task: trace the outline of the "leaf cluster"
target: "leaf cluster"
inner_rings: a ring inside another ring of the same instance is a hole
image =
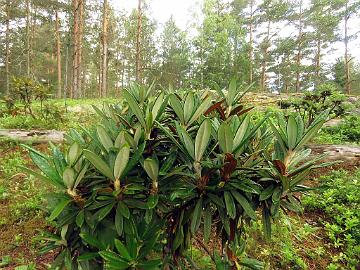
[[[271,224],[278,216],[280,211],[302,211],[297,194],[308,189],[302,183],[312,170],[325,165],[319,164],[320,156],[309,160],[310,150],[304,149],[305,144],[319,131],[326,117],[325,113],[317,118],[308,128],[298,114],[287,118],[281,115],[271,122],[267,117],[255,121],[250,114],[251,108],[241,102],[246,90],[239,88],[233,79],[226,90],[178,93],[173,91],[156,91],[153,84],[149,87],[135,86],[123,92],[124,106],[105,104],[102,109],[93,107],[103,120],[94,127],[77,131],[72,129],[66,136],[68,149],[63,151],[52,145],[52,154],[47,156],[30,148],[30,156],[42,173],[23,169],[56,187],[56,191],[48,199],[49,217],[56,229],[54,233],[44,235],[45,244],[43,253],[53,249],[60,251],[52,267],[72,269],[164,269],[186,268],[188,261],[185,255],[195,238],[205,248],[210,238],[216,236],[222,244],[217,250],[208,251],[217,269],[234,269],[244,266],[259,270],[262,264],[245,256],[244,224],[260,218],[263,222],[264,232],[268,238],[271,234]]]

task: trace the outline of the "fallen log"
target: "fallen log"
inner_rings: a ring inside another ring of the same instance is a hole
[[[360,161],[360,146],[352,145],[338,145],[325,144],[321,145],[308,145],[307,147],[311,149],[312,151],[312,155],[327,153],[327,155],[325,159],[327,161],[343,161],[348,163],[349,164],[357,165]]]
[[[47,143],[50,142],[59,143],[63,142],[64,138],[64,133],[66,132],[54,130],[27,130],[5,129],[0,129],[0,139],[4,139],[16,141],[21,142]]]

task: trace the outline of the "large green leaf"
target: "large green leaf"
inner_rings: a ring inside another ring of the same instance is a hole
[[[75,180],[75,173],[74,169],[70,168],[66,168],[63,173],[63,179],[64,183],[67,187],[68,188],[72,188],[74,186]]]
[[[187,96],[185,100],[184,109],[184,118],[186,123],[188,122],[193,114],[194,108],[194,96],[192,92],[190,92]]]
[[[236,215],[236,207],[232,196],[229,191],[225,191],[224,194],[225,203],[227,211],[228,214],[230,218],[234,219]]]
[[[114,147],[113,146],[113,142],[108,133],[104,128],[103,126],[98,126],[97,129],[97,133],[100,141],[104,148],[109,152],[110,148]]]
[[[124,269],[128,269],[129,267],[129,263],[123,258],[117,254],[111,251],[100,251],[99,254],[108,264],[108,265],[112,265],[115,267],[110,269],[120,269],[118,270]]]
[[[115,228],[119,236],[121,236],[123,232],[123,218],[124,218],[121,212],[121,210],[119,206],[119,203],[116,209],[115,220]]]
[[[122,173],[123,173],[128,163],[130,154],[130,149],[128,145],[124,145],[119,151],[115,160],[114,169],[114,175],[115,179],[119,179],[122,177]]]
[[[73,166],[80,156],[82,152],[82,149],[80,145],[76,142],[74,142],[70,147],[68,151],[68,166]]]
[[[109,204],[103,207],[94,214],[93,216],[96,220],[96,221],[100,222],[102,220],[110,213],[113,208],[115,204],[115,202],[110,202]]]
[[[82,254],[77,258],[78,263],[79,262],[92,260],[100,256],[99,255],[97,252],[87,252]]]
[[[207,194],[208,196],[211,200],[212,201],[218,206],[222,208],[225,208],[225,205],[222,199],[218,196],[214,194],[210,193]]]
[[[66,162],[64,154],[60,151],[58,147],[56,147],[53,143],[49,142],[49,144],[52,150],[53,160],[55,167],[59,175],[62,175],[63,173],[63,172],[67,166],[67,162]]]
[[[316,134],[323,125],[324,123],[325,122],[321,121],[320,122],[316,124],[307,130],[306,131],[304,134],[304,135],[300,141],[298,143],[294,149],[295,150],[301,149],[315,134],[316,136]]]
[[[152,119],[154,120],[158,119],[160,111],[161,111],[161,107],[163,106],[164,98],[164,93],[161,93],[157,98],[153,106],[152,111]]]
[[[232,103],[236,100],[234,100],[237,93],[236,80],[234,77],[230,82],[228,89],[228,91],[226,97],[226,101],[229,107]]]
[[[297,123],[295,119],[292,115],[290,115],[288,121],[287,126],[287,130],[288,146],[290,150],[294,149],[296,145],[297,139],[298,128]]]
[[[223,122],[220,126],[218,130],[218,142],[221,148],[224,153],[231,153],[233,148],[233,143],[234,137],[233,139],[233,134],[230,127],[227,123]]]
[[[114,244],[115,242],[115,246],[119,253],[122,257],[128,260],[131,260],[132,259],[129,253],[129,252],[126,247],[120,240],[116,239],[115,238]]]
[[[234,190],[231,190],[231,192],[234,197],[239,203],[244,210],[247,215],[251,218],[255,220],[256,220],[256,214],[254,210],[248,200],[242,195],[238,192]]]
[[[60,183],[39,173],[32,170],[24,166],[18,166],[22,171],[28,173],[32,175],[38,179],[47,183],[52,184],[59,188],[65,188],[64,183],[62,182]]]
[[[201,103],[193,115],[190,119],[187,124],[187,128],[188,127],[193,123],[198,120],[199,117],[204,114],[209,107],[212,101],[211,97],[209,96]]]
[[[120,148],[125,142],[126,141],[125,136],[126,131],[124,130],[123,130],[120,132],[119,133],[115,140],[114,145],[115,147]]]
[[[204,211],[204,238],[205,242],[208,242],[210,237],[211,231],[212,220],[212,216],[211,209],[210,210],[209,208]]]
[[[77,188],[77,187],[80,183],[81,181],[84,177],[87,171],[90,164],[91,163],[86,162],[86,163],[78,174],[75,181],[73,188]]]
[[[78,235],[88,244],[92,247],[95,247],[99,249],[100,250],[102,250],[106,249],[106,246],[100,241],[95,237],[92,235],[88,233],[83,232]]]
[[[264,235],[265,235],[266,239],[270,239],[271,237],[271,221],[270,210],[269,212],[268,208],[264,207],[263,211],[262,212],[262,219]]]
[[[193,159],[195,159],[195,146],[193,140],[186,130],[176,122],[175,121],[177,131],[181,141],[183,145],[184,145],[188,155]]]
[[[128,103],[130,108],[137,118],[141,125],[145,128],[146,126],[144,115],[139,106],[139,105],[135,99],[127,90],[123,89],[122,92],[122,94],[124,98]]]
[[[234,150],[240,145],[244,138],[248,130],[250,121],[250,117],[248,116],[246,116],[241,124],[238,129],[235,135],[233,145],[233,149],[231,150]]]
[[[192,233],[195,234],[200,225],[202,212],[203,203],[203,199],[201,198],[199,199],[198,199],[193,211],[193,214],[191,218],[191,223],[190,228]]]
[[[180,101],[175,94],[170,94],[169,98],[171,106],[182,124],[185,124],[184,114],[183,111],[183,107]]]
[[[287,152],[287,148],[285,140],[273,123],[270,120],[269,122],[270,126],[280,146],[282,151],[284,152],[282,153],[286,153]]]
[[[117,212],[121,213],[126,219],[129,219],[130,217],[130,213],[129,209],[125,203],[121,201],[119,201],[118,204],[117,208]]]
[[[34,151],[30,151],[30,156],[33,161],[43,173],[55,183],[55,182],[60,186],[64,186],[62,179],[54,167],[50,166],[48,160]]]
[[[154,159],[148,158],[144,161],[144,168],[149,177],[154,181],[156,181],[158,178],[159,171],[158,164]]]
[[[195,159],[196,161],[200,161],[201,160],[205,150],[208,145],[211,133],[211,122],[209,119],[205,119],[202,124],[201,124],[196,136],[195,141]]]
[[[65,199],[65,198],[59,202],[52,212],[49,218],[50,221],[52,221],[58,217],[64,209],[71,201],[71,199]]]
[[[115,180],[114,176],[111,169],[105,161],[99,156],[89,150],[84,150],[83,152],[86,159],[90,161],[96,169],[100,171],[103,175],[110,179]]]

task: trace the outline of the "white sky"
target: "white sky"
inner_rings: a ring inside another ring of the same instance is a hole
[[[151,17],[155,19],[159,24],[160,28],[170,17],[172,15],[178,27],[185,31],[193,33],[195,30],[191,28],[191,23],[201,18],[201,11],[202,0],[148,0],[147,2],[150,8]],[[109,0],[117,10],[124,9],[128,12],[137,7],[138,0]],[[324,60],[329,63],[333,63],[338,58],[344,55],[344,46],[342,42],[337,42],[334,46],[334,51],[324,56]],[[351,41],[349,45],[350,52],[360,63],[360,35],[355,40]],[[360,14],[355,14],[349,23],[350,34],[354,33],[360,29]]]
[[[194,10],[199,11],[199,3],[203,1],[200,0],[151,0],[147,2],[149,6],[152,17],[161,25],[162,25],[169,19],[172,14],[177,24],[182,30],[186,30],[188,26],[188,22],[192,19],[191,14]],[[137,8],[138,0],[111,0],[114,6],[119,9],[124,9],[129,12],[133,9]]]

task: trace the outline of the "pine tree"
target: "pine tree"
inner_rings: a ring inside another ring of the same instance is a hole
[[[159,76],[158,83],[165,87],[171,85],[176,88],[184,86],[186,82],[186,77],[189,71],[189,53],[190,55],[188,43],[186,39],[186,34],[179,29],[176,25],[173,17],[169,17],[171,18],[165,23],[164,29],[161,35],[160,41],[161,47],[161,63],[159,69]]]
[[[312,27],[313,31],[311,35],[313,42],[312,46],[315,48],[314,59],[314,64],[312,80],[314,81],[315,87],[324,81],[325,75],[326,75],[322,64],[322,57],[331,44],[337,40],[336,32],[336,28],[340,22],[340,16],[335,12],[339,7],[336,0],[313,0],[310,7],[309,11],[310,15],[307,23]]]
[[[272,46],[273,40],[277,38],[280,27],[284,27],[283,22],[290,10],[288,3],[284,1],[278,1],[266,0],[258,7],[259,11],[257,15],[257,23],[260,24],[265,31],[261,32],[258,38],[262,38],[259,44],[259,52],[261,64],[260,67],[260,91],[263,92],[267,91],[268,88],[267,81],[268,80],[267,75],[272,60],[272,54],[270,50]]]

